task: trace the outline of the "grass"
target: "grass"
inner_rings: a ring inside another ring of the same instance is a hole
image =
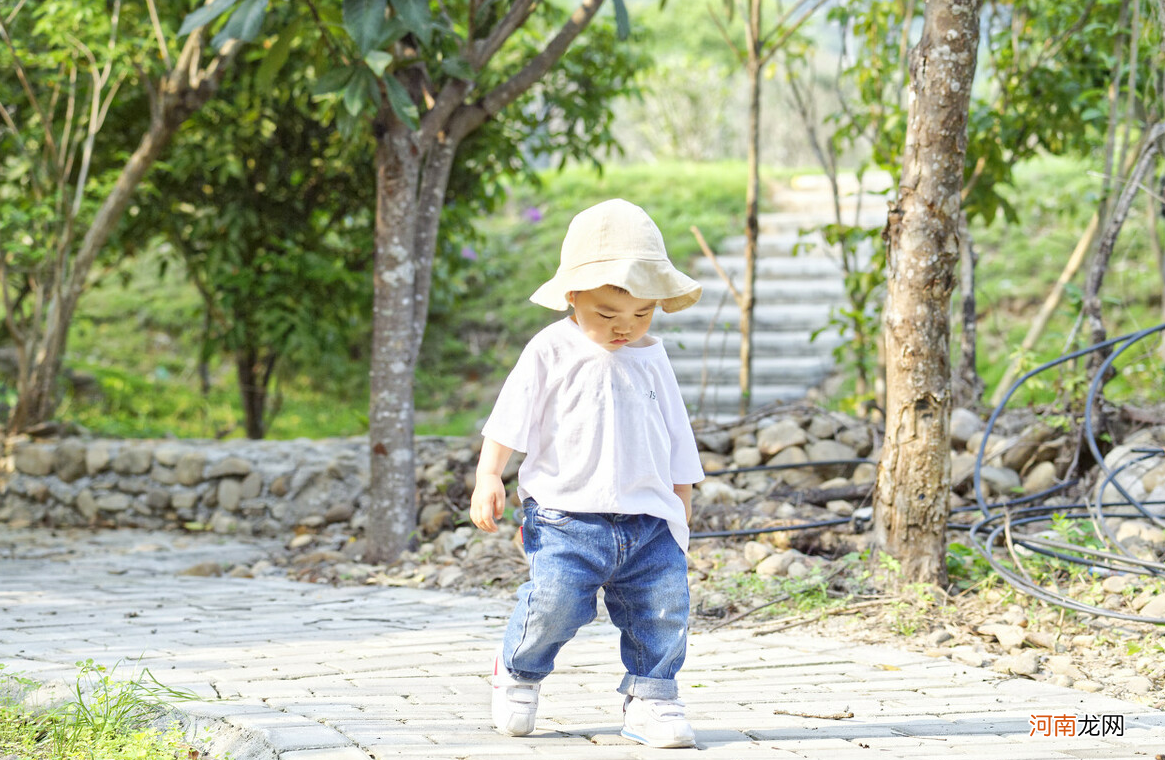
[[[198,757],[199,753],[184,740],[182,732],[174,725],[159,729],[156,724],[173,702],[197,699],[194,693],[163,686],[146,668],[125,682],[116,678],[116,666],[109,669],[90,660],[77,663],[78,671],[71,699],[48,710],[34,710],[23,704],[23,697],[38,686],[34,681],[18,674],[4,673],[0,664],[0,757],[15,757],[26,760],[154,760]]]
[[[1025,371],[1088,343],[1087,328],[1078,323],[1088,262],[1068,284],[1063,298],[1033,351],[1020,355],[1017,350],[1027,334],[1032,319],[1056,281],[1094,210],[1102,181],[1077,160],[1044,157],[1016,168],[1017,185],[1010,198],[1022,222],[1010,227],[1000,218],[990,225],[974,223],[971,232],[979,255],[977,301],[980,318],[977,368],[987,385],[988,398],[1013,357],[1019,356]],[[1101,289],[1104,317],[1109,338],[1161,323],[1162,280],[1151,249],[1144,203],[1136,205],[1123,227]],[[1165,382],[1165,371],[1160,358],[1160,336],[1142,342],[1117,361],[1118,374],[1104,389],[1111,400],[1141,400],[1154,397]],[[1045,403],[1086,392],[1083,368],[1074,364],[1035,377],[1021,390],[1012,405]]]

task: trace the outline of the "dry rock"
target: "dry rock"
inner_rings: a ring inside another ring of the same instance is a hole
[[[799,467],[791,469],[774,471],[774,478],[795,488],[809,488],[818,485],[823,479],[809,467]],[[768,465],[783,465],[804,464],[810,461],[804,449],[794,446],[783,450],[768,461]]]
[[[756,541],[750,541],[745,544],[743,552],[746,561],[753,567],[772,554],[772,547],[766,544]]]
[[[789,549],[778,554],[770,555],[759,563],[755,569],[756,574],[763,576],[770,577],[786,575],[790,567],[804,557],[802,553],[794,549]]]
[[[315,535],[308,533],[304,533],[294,536],[288,543],[286,548],[293,550],[303,548],[314,543],[315,539]]]
[[[150,469],[153,459],[152,450],[146,446],[130,444],[122,447],[114,458],[111,466],[114,471],[121,474],[138,475],[147,473]]]
[[[1158,619],[1165,619],[1165,595],[1157,595],[1149,601],[1139,610],[1139,614],[1143,616]]]
[[[1075,664],[1071,656],[1067,655],[1054,655],[1047,658],[1045,666],[1050,672],[1059,675],[1064,675],[1069,677],[1076,681],[1084,679],[1084,674]]]
[[[221,577],[223,574],[223,568],[220,563],[214,562],[203,562],[192,566],[176,573],[181,576],[206,577]]]
[[[730,453],[732,449],[733,440],[731,435],[726,431],[702,431],[696,433],[696,438],[699,448],[722,455],[726,455]]]
[[[1018,488],[1019,490],[1022,484],[1019,474],[1013,470],[1007,468],[990,466],[985,466],[980,469],[980,476],[983,484],[988,487],[991,494],[1003,496],[1013,496]]]
[[[112,455],[110,443],[103,441],[99,441],[91,444],[87,447],[86,454],[86,470],[89,475],[95,475],[103,471],[108,468],[112,460]]]
[[[964,408],[956,407],[951,411],[950,432],[953,446],[965,446],[971,437],[985,429],[985,423],[978,415]]]
[[[231,476],[238,477],[249,475],[253,469],[251,463],[247,460],[240,457],[233,456],[229,456],[209,467],[206,472],[206,478],[215,478]]]
[[[952,659],[966,665],[973,667],[982,667],[986,659],[983,654],[972,647],[967,645],[961,645],[953,648],[951,655]]]
[[[737,467],[743,468],[748,467],[754,467],[760,465],[762,461],[761,453],[758,448],[749,446],[743,446],[735,449],[733,453],[733,464]]]
[[[20,472],[36,476],[45,476],[51,473],[54,465],[55,455],[52,447],[38,444],[26,444],[17,448],[15,453],[14,466]]]
[[[1051,633],[1042,631],[1027,631],[1025,635],[1025,641],[1032,646],[1054,651],[1056,646],[1056,635]]]
[[[86,455],[86,445],[81,441],[70,437],[61,442],[56,448],[54,456],[54,469],[58,478],[65,482],[72,482],[87,474],[85,459]]]
[[[813,437],[818,439],[833,438],[837,433],[840,427],[840,423],[830,415],[822,414],[818,414],[813,416],[807,429],[808,434]]]
[[[835,435],[835,438],[838,442],[853,448],[858,455],[863,457],[871,452],[873,445],[873,438],[869,429],[863,425],[856,427],[850,427],[842,430]]]
[[[206,458],[204,453],[200,451],[189,451],[181,456],[175,467],[176,475],[178,482],[183,485],[192,486],[202,481]]]
[[[1047,490],[1057,485],[1057,472],[1055,464],[1049,461],[1037,463],[1022,479],[1022,486],[1024,494],[1029,495]]]
[[[1004,649],[1010,649],[1022,646],[1025,639],[1025,633],[1024,629],[1017,625],[1001,624],[987,624],[981,626],[977,629],[979,633],[995,637]]]
[[[993,664],[993,671],[1018,675],[1031,676],[1039,672],[1040,667],[1039,656],[1035,650],[1025,650],[1017,654],[1001,657]]]
[[[355,506],[349,502],[339,502],[330,506],[324,516],[325,524],[345,523],[353,518],[355,511]]]
[[[854,506],[851,502],[844,500],[832,500],[827,502],[826,509],[833,514],[843,517],[848,517],[852,515],[854,511]]]
[[[762,455],[767,458],[771,457],[790,447],[797,446],[804,446],[808,441],[805,431],[792,419],[784,419],[772,425],[762,428],[757,435],[758,446]]]
[[[850,446],[833,440],[822,440],[808,444],[806,448],[806,453],[810,461],[816,462],[852,460],[858,458],[857,452]],[[820,466],[816,468],[824,477],[836,477],[844,475],[853,465],[840,464],[838,465]]]

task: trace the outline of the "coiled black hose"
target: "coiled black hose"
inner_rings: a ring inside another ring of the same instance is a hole
[[[1117,478],[1127,468],[1151,458],[1165,457],[1165,449],[1142,448],[1130,450],[1138,455],[1114,470],[1108,466],[1101,454],[1094,430],[1092,413],[1103,386],[1103,377],[1117,358],[1136,343],[1165,329],[1164,324],[1127,334],[1064,355],[1040,365],[1021,376],[1010,387],[988,419],[974,464],[973,482],[976,505],[955,510],[955,514],[978,509],[983,517],[971,525],[948,523],[950,529],[968,531],[970,542],[1002,579],[1022,593],[1052,604],[1088,614],[1165,625],[1165,620],[1091,605],[1036,584],[1019,561],[1016,546],[1040,555],[1083,566],[1100,575],[1131,574],[1165,578],[1165,563],[1137,558],[1118,539],[1106,521],[1110,518],[1143,518],[1165,527],[1165,520],[1145,507],[1165,503],[1160,501],[1142,502],[1132,496]],[[981,472],[990,434],[1010,399],[1027,380],[1047,370],[1086,355],[1116,346],[1102,364],[1088,390],[1084,419],[1084,437],[1105,478],[1096,486],[1095,497],[1084,503],[1052,505],[1038,503],[1079,483],[1075,478],[1031,495],[988,505],[983,493]],[[1013,536],[1013,529],[1055,520],[1091,520],[1097,535],[1112,552],[1031,535]],[[691,538],[745,537],[774,532],[808,530],[862,522],[861,518],[854,517],[762,528],[692,533]],[[868,458],[771,465],[722,470],[705,473],[710,476],[833,465],[872,463]],[[996,557],[992,547],[1001,543],[1017,567],[1008,567]],[[1110,483],[1125,501],[1101,502]]]

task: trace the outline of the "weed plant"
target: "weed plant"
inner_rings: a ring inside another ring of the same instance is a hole
[[[143,669],[128,680],[117,680],[117,666],[108,668],[89,659],[77,663],[78,672],[68,700],[49,709],[39,710],[24,705],[24,697],[39,686],[35,681],[19,674],[5,672],[0,664],[0,757],[12,756],[25,760],[156,760],[197,757],[199,753],[186,743],[176,724],[159,729],[158,724],[173,703],[199,698],[192,692],[166,686],[158,681],[148,669]]]

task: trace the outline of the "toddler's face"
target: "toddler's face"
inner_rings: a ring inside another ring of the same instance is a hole
[[[626,345],[635,343],[645,336],[652,322],[656,301],[638,298],[609,285],[596,289],[569,293],[567,299],[574,307],[573,318],[589,339],[610,351],[614,351]]]

